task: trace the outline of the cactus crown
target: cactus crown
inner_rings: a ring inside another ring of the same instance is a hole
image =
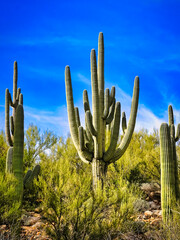
[[[12,147],[13,146],[14,138],[14,132],[15,118],[16,110],[19,104],[23,105],[23,96],[19,87],[17,90],[17,63],[15,60],[14,64],[14,68],[13,85],[13,100],[12,98],[8,88],[7,90],[6,88],[5,97],[5,128],[6,138],[8,145]],[[9,107],[12,107],[13,109],[13,114],[10,118],[10,114]]]
[[[92,162],[93,159],[98,159],[103,161],[108,164],[117,160],[122,156],[129,144],[134,129],[138,105],[139,91],[139,78],[135,77],[130,119],[127,127],[126,122],[126,116],[123,112],[122,126],[124,134],[118,149],[117,146],[119,135],[121,112],[121,106],[120,102],[116,102],[115,93],[115,87],[113,86],[111,90],[107,89],[104,92],[104,44],[103,33],[99,33],[98,50],[98,63],[96,63],[96,53],[94,49],[91,50],[91,75],[92,97],[92,111],[91,113],[87,90],[84,90],[83,95],[83,100],[85,115],[85,129],[81,126],[78,108],[74,107],[70,70],[69,66],[66,66],[65,71],[66,95],[68,115],[71,135],[75,146],[81,159],[85,162]],[[111,140],[108,148],[105,152],[105,132],[107,126],[111,126]]]

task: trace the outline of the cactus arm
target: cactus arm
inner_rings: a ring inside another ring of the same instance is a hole
[[[16,110],[15,123],[14,139],[13,160],[13,172],[16,178],[18,183],[17,186],[17,197],[20,201],[22,199],[23,193],[23,161],[24,143],[24,112],[23,107],[22,105],[18,105]]]
[[[120,102],[118,102],[116,103],[115,112],[115,117],[113,123],[111,139],[111,142],[109,147],[105,153],[104,156],[104,161],[107,162],[111,159],[110,158],[114,155],[114,152],[116,148],[119,136],[120,120],[121,111],[121,107]]]
[[[12,166],[13,152],[13,147],[10,147],[8,150],[6,158],[6,173],[9,172],[7,173],[12,173]]]
[[[139,77],[136,77],[134,83],[133,95],[131,107],[130,119],[129,120],[125,135],[124,135],[119,147],[118,146],[117,150],[116,150],[114,155],[110,161],[113,162],[114,162],[120,158],[123,155],[129,144],[134,130],[136,119],[138,105],[139,93]]]
[[[94,157],[98,159],[99,157],[99,136],[100,134],[96,135],[101,132],[99,132],[100,128],[100,124],[99,117],[100,119],[99,108],[99,97],[98,86],[97,71],[96,58],[96,54],[94,49],[92,49],[91,52],[91,77],[92,95],[92,100],[93,118],[93,125],[96,132],[96,133],[93,137],[94,139]],[[88,125],[90,123],[89,121]],[[88,115],[87,116],[88,118]]]
[[[114,99],[112,104],[110,110],[109,114],[106,120],[106,124],[110,124],[112,122],[114,115],[115,108],[115,104],[116,100]]]
[[[80,124],[81,126],[80,120],[79,111],[78,107],[75,107],[75,115],[77,127],[79,128]]]
[[[13,103],[10,92],[9,94],[9,105],[13,107]]]
[[[84,131],[82,126],[79,126],[78,131],[79,129],[79,141],[80,149],[82,152],[85,148],[84,134]]]
[[[17,63],[15,60],[14,64],[14,68],[13,83],[13,103],[15,104],[16,103],[17,89]]]
[[[19,104],[23,105],[23,95],[24,94],[20,93],[19,98]]]
[[[83,161],[86,163],[88,163],[92,158],[92,154],[91,154],[88,152],[84,151],[80,151],[79,144],[79,137],[78,130],[76,122],[75,112],[73,100],[73,96],[71,80],[70,70],[69,66],[66,66],[65,70],[65,74],[66,92],[66,96],[68,115],[69,123],[71,135],[73,142],[77,150],[82,161]]]
[[[180,124],[178,124],[176,133],[175,142],[177,142],[180,138]]]
[[[10,90],[6,89],[5,98],[5,129],[7,144],[8,142],[9,146],[13,146],[13,142],[11,137],[10,130],[9,115],[9,91]]]
[[[83,98],[84,110],[85,112],[89,110],[90,112],[90,107],[89,103],[88,94],[87,90],[84,90],[83,93]]]
[[[169,124],[169,125],[174,124],[174,118],[172,105],[169,105],[168,108]]]
[[[73,98],[73,94],[71,80],[70,70],[69,66],[66,66],[65,71],[65,75],[66,93],[66,97],[67,105],[68,115],[70,130],[72,138],[73,141],[76,148],[77,150],[79,146],[78,147],[79,142],[78,135],[78,130],[76,122],[75,112]]]
[[[84,139],[86,148],[90,151],[88,152],[91,152],[92,154],[93,150],[93,142],[92,138],[90,139],[88,139],[87,133],[85,129],[84,131]]]
[[[104,105],[105,105],[104,109],[103,118],[104,120],[108,118],[107,117],[109,113],[110,104],[109,101],[110,100],[109,95],[109,91],[108,87],[105,91],[105,100]]]
[[[17,67],[17,63],[15,60],[14,64],[14,68],[13,79],[13,106],[14,104],[13,112],[13,116],[15,120],[15,115],[17,104],[16,98],[17,94],[17,74],[18,76]]]
[[[97,136],[97,132],[94,127],[92,121],[92,116],[89,110],[87,112],[86,110],[85,116],[85,120],[87,124],[88,130],[90,131],[91,135],[96,136]]]
[[[98,157],[102,159],[104,147],[105,131],[104,130],[105,126],[103,117],[104,109],[104,42],[103,33],[101,32],[99,33],[98,46],[98,82],[99,100],[99,121],[98,119],[99,123],[98,146]]]
[[[16,101],[19,101],[19,97],[21,92],[21,88],[18,88],[17,91]]]
[[[115,86],[112,86],[110,96],[110,107],[112,105],[115,98]]]
[[[124,111],[122,114],[122,126],[123,134],[125,134],[125,129],[126,131],[127,127],[126,115]]]
[[[13,139],[14,133],[14,120],[12,115],[10,118],[10,125],[12,137]]]

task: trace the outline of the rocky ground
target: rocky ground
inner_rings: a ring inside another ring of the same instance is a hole
[[[140,186],[145,194],[145,200],[138,200],[135,204],[135,208],[139,213],[136,219],[136,223],[134,227],[133,231],[119,237],[116,239],[125,239],[127,240],[144,239],[144,240],[157,239],[152,236],[157,233],[152,229],[158,229],[162,221],[161,211],[160,194],[160,186],[155,183],[148,184],[150,183],[145,183]],[[42,240],[50,240],[51,238],[46,235],[45,229],[45,224],[37,208],[36,212],[29,212],[25,213],[22,217],[21,238],[23,240],[33,240],[37,239]],[[10,239],[8,236],[8,230],[6,225],[0,225],[0,240],[6,240]],[[144,229],[147,222],[151,226],[148,231]]]

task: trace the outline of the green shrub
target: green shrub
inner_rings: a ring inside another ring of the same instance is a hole
[[[154,133],[150,134],[145,130],[142,130],[138,132],[134,132],[131,142],[128,148],[122,158],[116,163],[116,167],[119,171],[121,175],[131,183],[135,182],[138,183],[148,182],[155,181],[159,182],[160,180],[160,160],[159,139],[158,132],[154,130]]]
[[[127,231],[126,221],[133,215],[133,203],[136,199],[137,195],[133,193],[137,191],[134,186],[130,186],[126,181],[121,178],[112,165],[108,173],[105,186],[103,191],[101,190],[94,195],[92,188],[91,170],[88,165],[84,164],[83,166],[77,156],[73,146],[69,140],[65,143],[61,143],[48,158],[45,154],[42,158],[41,175],[37,183],[39,187],[39,194],[42,204],[42,211],[44,219],[48,224],[46,229],[49,235],[54,239],[104,239],[105,236],[114,236],[119,234],[120,232]]]
[[[21,217],[20,203],[17,201],[15,201],[16,197],[16,182],[15,177],[9,174],[5,176],[0,173],[0,226],[1,224],[5,224],[8,226],[9,230],[10,239],[18,239],[20,227],[20,215]]]

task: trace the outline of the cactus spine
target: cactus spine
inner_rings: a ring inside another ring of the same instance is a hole
[[[22,198],[23,190],[23,162],[24,140],[24,120],[23,99],[23,95],[21,94],[21,90],[19,87],[17,90],[17,63],[15,60],[14,65],[13,87],[13,99],[12,99],[8,89],[6,89],[5,98],[5,130],[7,142],[10,147],[8,151],[6,163],[6,171],[9,172],[13,172],[15,176],[17,179],[17,198],[20,199]],[[13,109],[13,114],[10,118],[9,113],[9,109],[10,105]]]
[[[123,128],[124,134],[120,144],[117,148],[118,137],[119,139],[119,133],[121,113],[121,107],[120,102],[116,102],[115,95],[115,87],[113,86],[110,93],[109,89],[104,90],[104,44],[103,33],[99,33],[98,50],[98,68],[96,62],[96,53],[94,49],[91,50],[91,75],[92,97],[92,114],[91,112],[88,98],[88,94],[85,89],[83,93],[83,99],[85,114],[85,130],[80,124],[77,108],[74,107],[70,70],[69,66],[66,65],[65,72],[66,95],[69,125],[72,139],[80,157],[85,163],[92,163],[93,183],[94,188],[96,189],[100,182],[103,186],[103,180],[109,164],[114,162],[122,156],[126,150],[130,142],[134,130],[137,112],[139,95],[139,78],[135,77],[130,119],[127,127],[125,114],[123,114]],[[106,126],[111,126],[111,142],[106,152],[105,150],[105,134]]]
[[[176,137],[175,135],[174,118],[173,112],[173,108],[170,104],[168,108],[169,121],[169,125],[166,123],[162,123],[160,129],[160,147],[161,169],[161,195],[162,215],[164,223],[170,224],[171,221],[173,216],[173,211],[172,211],[176,206],[176,204],[179,199],[179,190],[178,171],[178,167],[176,151],[176,142],[179,140],[180,136],[180,124],[178,124]]]

